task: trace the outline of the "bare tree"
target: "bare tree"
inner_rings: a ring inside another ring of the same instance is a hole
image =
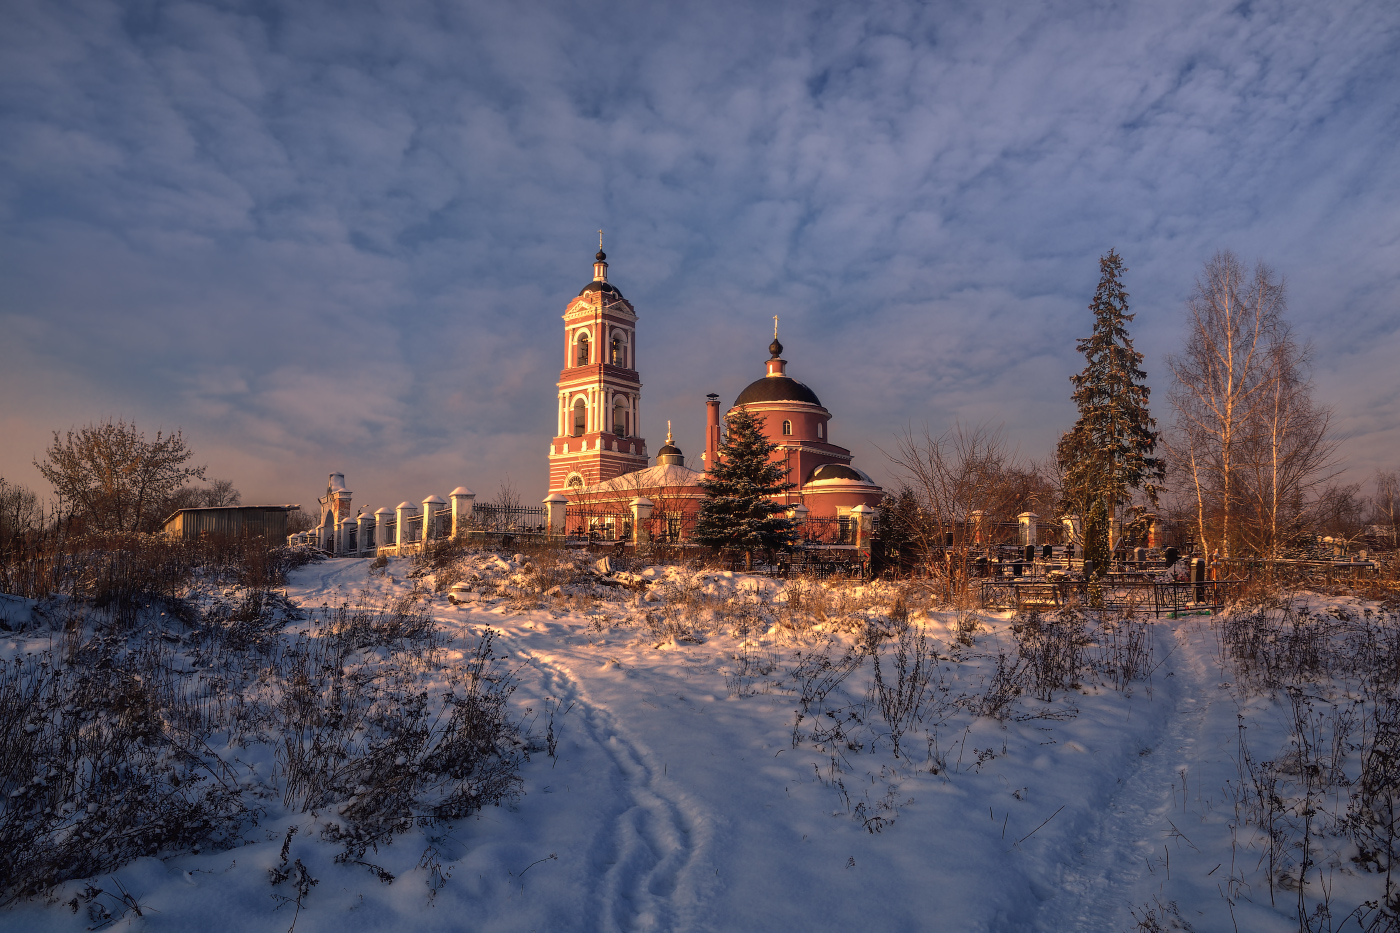
[[[1033,466],[1023,464],[1007,449],[1002,432],[983,425],[971,428],[960,425],[937,437],[927,428],[919,435],[911,429],[897,439],[895,452],[885,454],[916,499],[921,522],[905,531],[924,555],[945,554],[945,566],[929,565],[930,572],[944,577],[949,600],[956,599],[965,584],[960,572],[973,550],[990,543],[991,529],[1027,509],[1053,507],[1053,491]]]
[[[4,478],[0,476],[0,550],[4,549],[17,539],[37,529],[42,519],[42,512],[36,494],[23,486],[7,482]]]
[[[105,532],[152,531],[160,505],[191,479],[204,479],[205,466],[191,467],[186,465],[193,455],[179,430],[169,435],[159,432],[151,441],[131,423],[109,420],[68,433],[62,439],[57,431],[43,461],[34,464],[51,484],[70,513],[86,521],[93,530]]]
[[[157,518],[169,515],[178,509],[199,508],[210,508],[236,506],[241,502],[241,494],[233,485],[232,480],[222,479],[211,479],[206,487],[190,486],[181,486],[155,510]]]
[[[1371,503],[1371,524],[1378,527],[1384,535],[1388,536],[1393,545],[1397,539],[1397,530],[1400,530],[1400,471],[1378,471],[1376,478],[1376,494]]]
[[[1336,474],[1332,468],[1339,441],[1329,434],[1331,411],[1314,403],[1311,394],[1312,384],[1307,377],[1308,349],[1298,344],[1285,322],[1279,322],[1269,341],[1265,378],[1256,411],[1257,425],[1245,434],[1240,447],[1242,509],[1251,520],[1240,526],[1238,538],[1256,554],[1277,558],[1283,545],[1302,530],[1308,505]]]
[[[1188,302],[1188,334],[1185,349],[1167,360],[1176,380],[1169,396],[1177,419],[1168,447],[1178,475],[1190,482],[1199,541],[1206,552],[1215,549],[1227,560],[1238,545],[1264,553],[1277,549],[1290,517],[1300,514],[1306,495],[1324,481],[1337,447],[1327,434],[1331,412],[1313,403],[1307,374],[1307,350],[1296,343],[1283,317],[1286,307],[1285,285],[1262,262],[1249,277],[1235,254],[1223,250],[1208,261]],[[1247,516],[1257,528],[1240,527]]]
[[[1361,483],[1329,483],[1321,487],[1310,508],[1310,517],[1318,531],[1324,534],[1349,541],[1361,535],[1364,529],[1364,519],[1370,503],[1360,493]]]

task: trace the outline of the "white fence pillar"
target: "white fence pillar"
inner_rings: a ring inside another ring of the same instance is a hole
[[[452,537],[456,538],[465,532],[472,519],[474,505],[475,493],[466,487],[460,485],[450,493],[452,513]]]
[[[357,553],[362,553],[373,548],[375,523],[375,517],[368,512],[359,514],[357,521],[357,530],[356,549]]]
[[[641,548],[650,543],[651,538],[649,521],[654,509],[654,503],[646,497],[638,497],[631,500],[630,505],[633,521],[633,544]]]
[[[868,505],[862,504],[853,508],[850,514],[856,525],[855,532],[857,548],[864,548],[868,547],[873,528],[875,510]]]
[[[438,512],[447,505],[447,501],[436,495],[431,495],[423,500],[422,507],[422,520],[423,524],[422,539],[425,545],[430,541],[439,537],[438,528],[439,519]]]
[[[550,535],[561,536],[566,533],[566,515],[568,500],[563,494],[553,493],[542,500],[546,508],[549,531]]]
[[[355,526],[355,520],[347,516],[338,523],[337,531],[338,531],[335,542],[335,557],[344,556],[348,554],[350,550],[350,530]]]
[[[410,502],[405,501],[396,506],[396,536],[395,545],[401,548],[410,543],[413,537],[410,525],[417,513],[416,507]]]
[[[394,532],[395,525],[389,520],[395,513],[386,507],[382,507],[375,512],[375,543],[377,547],[387,547],[393,544],[394,540],[391,536]]]

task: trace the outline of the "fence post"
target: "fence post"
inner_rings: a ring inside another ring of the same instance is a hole
[[[453,538],[455,539],[465,532],[468,525],[471,521],[474,508],[475,493],[464,486],[459,486],[450,493],[452,513],[451,518],[452,525],[451,532]]]
[[[375,541],[377,547],[384,547],[391,546],[389,518],[395,513],[386,507],[382,507],[375,512],[375,528],[376,532]]]
[[[633,521],[633,540],[634,546],[640,549],[645,547],[650,543],[651,537],[649,523],[654,507],[653,501],[645,497],[637,497],[631,500],[630,505]]]
[[[568,498],[559,493],[552,493],[542,500],[546,508],[547,520],[550,536],[563,536],[566,531],[566,517]]]
[[[375,521],[374,516],[366,512],[359,515],[357,521],[357,554],[373,548]]]
[[[425,546],[431,540],[439,537],[437,528],[438,518],[437,512],[447,504],[446,500],[434,494],[424,499],[422,505],[423,530],[422,537]]]
[[[858,549],[868,549],[875,510],[868,505],[862,504],[853,508],[850,513],[856,524],[856,545]]]
[[[347,516],[339,522],[337,530],[335,553],[337,557],[344,556],[349,553],[350,535],[350,530],[355,526],[355,520]]]
[[[396,538],[395,542],[401,556],[403,547],[408,544],[412,533],[408,530],[409,522],[416,513],[416,508],[411,502],[405,501],[396,506]]]

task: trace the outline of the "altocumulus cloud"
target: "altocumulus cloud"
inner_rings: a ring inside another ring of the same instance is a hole
[[[1123,252],[1151,381],[1165,389],[1164,358],[1182,339],[1182,303],[1203,260],[1222,246],[1268,261],[1290,279],[1292,319],[1315,343],[1320,395],[1337,408],[1354,476],[1396,465],[1400,191],[1400,10],[1388,3],[975,4],[329,4],[69,3],[7,1],[0,36],[0,311],[1,476],[40,486],[30,463],[54,429],[121,414],[148,428],[182,426],[215,474],[232,476],[250,499],[309,502],[328,469],[347,470],[359,500],[387,504],[468,483],[487,496],[507,474],[527,499],[543,494],[563,303],[589,278],[594,229],[606,227],[613,278],[639,309],[645,433],[657,443],[670,417],[686,450],[700,450],[703,393],[731,397],[760,370],[773,314],[780,315],[793,374],[816,387],[866,468],[882,475],[881,447],[905,425],[992,421],[1028,454],[1045,455],[1073,417],[1067,388],[1102,252]]]

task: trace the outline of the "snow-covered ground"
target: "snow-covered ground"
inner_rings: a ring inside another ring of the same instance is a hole
[[[510,704],[532,737],[521,797],[449,825],[419,825],[365,858],[395,877],[385,884],[363,865],[336,863],[339,846],[320,838],[327,815],[273,807],[240,848],[142,859],[89,881],[120,927],[148,930],[242,930],[355,931],[372,929],[546,931],[680,930],[980,930],[1109,931],[1134,929],[1297,930],[1295,891],[1279,890],[1271,907],[1258,841],[1243,828],[1231,839],[1241,722],[1257,759],[1274,758],[1289,740],[1285,703],[1241,690],[1223,668],[1209,617],[1151,621],[1152,673],[1119,689],[1089,680],[1044,702],[1024,694],[1002,718],[978,714],[977,698],[994,686],[999,655],[1016,655],[1008,615],[984,617],[968,645],[958,643],[953,612],[914,611],[909,622],[927,635],[938,659],[924,713],[904,734],[899,758],[871,690],[872,666],[867,660],[798,720],[803,686],[823,655],[834,664],[861,639],[850,620],[887,618],[893,590],[848,594],[844,618],[793,627],[784,585],[758,578],[653,567],[589,594],[565,588],[526,610],[509,593],[520,563],[481,555],[465,575],[478,591],[423,597],[449,639],[443,656],[448,667],[490,626],[519,684]],[[305,607],[333,601],[386,604],[424,588],[401,559],[375,574],[366,560],[330,560],[295,571],[287,595]],[[0,913],[0,930],[88,930],[90,913],[66,905],[86,884],[76,881],[47,902],[26,900]],[[1337,917],[1376,893],[1376,878],[1339,859],[1329,868]],[[316,880],[298,911],[269,880],[293,825],[288,851]],[[747,622],[679,617],[687,592],[750,607]],[[843,732],[821,744],[810,733],[814,721]],[[895,675],[891,642],[881,654],[886,683]],[[123,888],[140,907],[140,917],[113,896]]]

